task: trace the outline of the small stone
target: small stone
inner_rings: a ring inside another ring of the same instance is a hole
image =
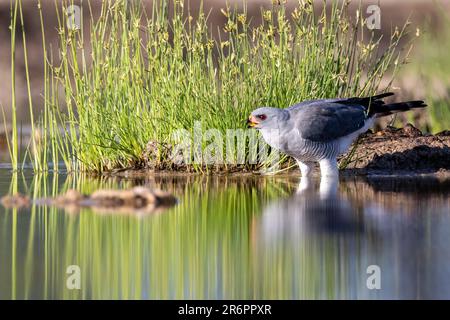
[[[157,201],[159,205],[163,205],[168,206],[173,205],[177,203],[177,199],[171,193],[158,190],[153,191],[153,192],[156,197]]]
[[[98,190],[93,193],[90,198],[94,203],[94,205],[99,206],[97,205],[104,206],[119,206],[124,205],[124,198],[126,198],[126,196],[124,196],[123,191],[110,189],[105,189],[103,190]]]
[[[74,204],[78,203],[84,199],[85,199],[85,196],[76,190],[72,189],[70,189],[63,195],[57,196],[54,200],[54,202],[58,204]]]
[[[72,202],[76,202],[81,200],[85,197],[81,193],[74,189],[70,189],[66,192],[65,196],[66,200]]]
[[[157,193],[147,188],[139,186],[129,190],[98,190],[92,194],[91,198],[96,205],[112,207],[117,207],[121,206],[125,207],[142,208],[148,206],[152,204],[167,204],[174,203],[173,199],[170,199],[170,197],[174,198],[172,195],[164,193]]]
[[[405,134],[410,137],[415,137],[422,136],[422,132],[411,124],[409,123],[402,129]]]
[[[140,186],[136,187],[135,186],[132,190],[135,196],[135,197],[140,198],[144,200],[146,204],[152,204],[157,202],[157,199],[153,192],[150,189]]]
[[[15,208],[28,207],[30,204],[30,200],[28,196],[18,193],[14,195],[7,195],[1,198],[1,202],[4,207],[7,208]]]

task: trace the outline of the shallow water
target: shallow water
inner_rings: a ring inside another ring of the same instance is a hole
[[[0,299],[93,299],[204,299],[309,299],[450,298],[450,180],[442,181],[431,178],[341,178],[339,185],[334,181],[301,180],[297,177],[207,177],[159,176],[142,179],[92,178],[85,176],[11,174],[7,169],[0,169],[0,195],[16,190],[36,198],[55,195],[72,187],[88,194],[98,188],[126,188],[135,185],[145,185],[173,192],[180,200],[178,205],[167,210],[146,215],[124,214],[36,206],[20,209],[6,209],[0,206]],[[72,274],[66,272],[71,265],[79,266],[81,289],[69,289],[66,282]],[[372,265],[378,266],[381,289],[369,289],[367,268]]]

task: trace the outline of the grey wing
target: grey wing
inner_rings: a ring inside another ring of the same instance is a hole
[[[334,102],[317,102],[296,110],[291,114],[291,118],[294,122],[294,126],[299,132],[304,139],[323,142],[330,141],[351,134],[364,126],[367,119],[364,106],[358,105],[347,105]]]
[[[318,103],[326,103],[337,102],[347,100],[347,98],[334,98],[330,99],[322,99],[308,100],[297,103],[285,109],[295,111],[302,107],[309,106],[307,105],[312,105]]]

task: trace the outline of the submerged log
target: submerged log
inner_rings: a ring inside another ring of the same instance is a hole
[[[99,190],[93,193],[90,199],[93,203],[94,206],[103,206],[108,207],[113,206],[129,206],[137,208],[141,208],[150,205],[173,205],[176,203],[176,199],[172,194],[158,190],[152,190],[145,187],[135,187],[128,190]]]
[[[70,208],[70,212],[74,212],[81,208],[91,208],[102,213],[104,212],[131,213],[135,211],[141,213],[149,213],[158,211],[176,204],[177,200],[172,194],[158,190],[153,190],[146,187],[137,186],[131,189],[122,190],[108,189],[101,189],[94,192],[90,195],[84,195],[76,190],[70,189],[66,193],[53,198],[43,198],[31,200],[26,196],[21,194],[4,196],[1,201],[5,207],[25,207],[30,205],[30,203],[41,205],[50,205],[63,208]]]

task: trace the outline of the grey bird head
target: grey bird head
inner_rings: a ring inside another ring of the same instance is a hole
[[[247,124],[249,128],[263,129],[275,129],[279,127],[280,123],[288,119],[289,115],[288,111],[283,109],[268,107],[262,107],[253,111],[247,120]]]

